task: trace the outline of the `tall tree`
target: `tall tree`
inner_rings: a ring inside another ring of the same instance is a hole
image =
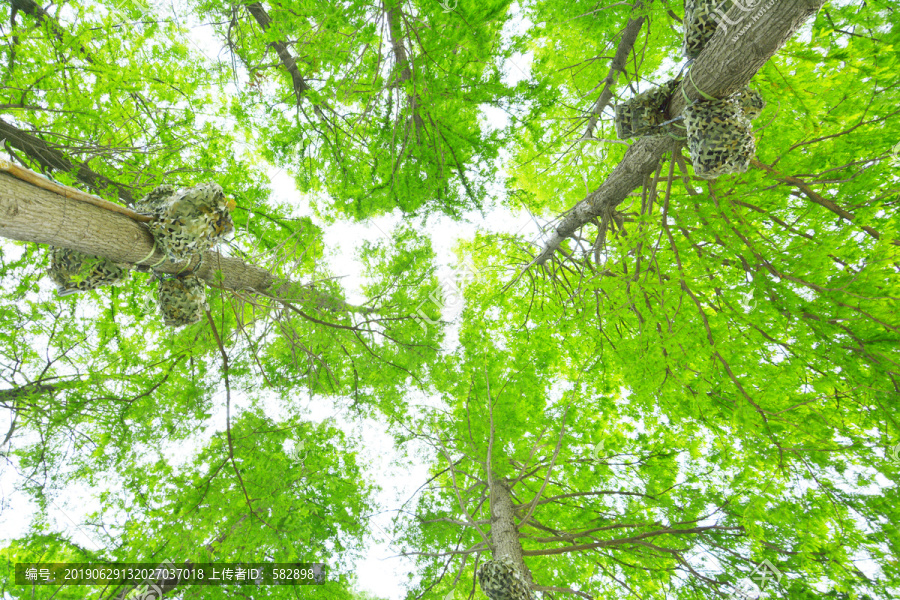
[[[760,120],[769,124],[756,132],[758,155],[748,173],[704,181],[695,178],[677,147],[666,164],[645,160],[640,193],[622,189],[633,204],[606,212],[588,227],[597,226],[596,237],[585,239],[586,230],[548,255],[546,239],[537,252],[507,239],[488,243],[518,272],[496,281],[488,304],[518,315],[519,323],[550,324],[566,336],[565,347],[577,357],[584,352],[603,357],[604,372],[620,378],[632,393],[629,401],[650,410],[690,407],[694,418],[724,417],[764,436],[765,444],[783,463],[792,455],[813,461],[811,448],[839,449],[834,440],[845,439],[863,454],[857,459],[874,467],[884,460],[872,451],[893,447],[898,388],[898,319],[892,307],[898,300],[896,214],[890,210],[898,193],[890,148],[900,136],[895,120],[898,83],[895,58],[883,45],[897,35],[896,13],[870,5],[825,7],[802,33],[762,67],[754,82],[769,102]],[[533,159],[518,171],[516,181],[532,200],[578,194],[575,174],[610,173],[607,183],[635,175],[633,158],[671,138],[645,137],[629,146],[621,163],[617,150],[603,151],[611,161],[586,161],[591,154],[564,153],[563,130],[556,127],[541,143],[526,137],[522,155]],[[754,37],[770,10],[801,10],[803,2],[743,13],[744,27],[717,31],[680,86],[706,91],[731,82],[714,83],[700,69]],[[653,24],[672,18],[661,7],[643,8],[649,43],[656,49],[647,60],[680,52],[677,32]],[[564,93],[558,70],[586,59],[581,46],[561,45],[558,52],[539,54],[538,71]],[[846,424],[817,417],[831,405],[840,405]],[[875,76],[854,88],[857,70]],[[602,67],[577,82],[601,80]],[[676,113],[685,98],[677,91],[671,101]],[[581,7],[574,7],[570,17],[583,23]],[[530,266],[549,256],[541,273]],[[705,399],[716,402],[716,409],[701,409]],[[736,6],[728,22],[741,20]],[[564,22],[562,13],[547,23]]]
[[[495,160],[504,137],[486,127],[480,105],[507,106],[515,91],[502,82],[501,62],[510,51],[500,34],[508,18],[509,1],[457,2],[451,12],[439,3],[389,0],[380,3],[352,2],[325,7],[315,2],[259,4],[236,4],[214,0],[199,3],[200,14],[211,20],[242,68],[233,73],[241,91],[232,112],[257,137],[264,156],[274,164],[290,170],[302,191],[317,191],[316,211],[326,219],[367,217],[400,209],[407,213],[440,211],[453,215],[482,207],[487,184],[496,171]]]
[[[428,242],[408,230],[369,252],[367,264],[369,307],[350,306],[323,263],[321,232],[309,219],[292,219],[290,210],[272,203],[252,160],[235,159],[231,130],[216,114],[221,104],[205,92],[225,86],[218,78],[202,85],[209,75],[173,22],[159,33],[150,16],[128,13],[134,24],[95,5],[79,7],[73,23],[31,4],[9,16],[15,28],[25,17],[28,30],[7,37],[4,94],[9,97],[4,146],[14,161],[41,169],[65,183],[81,183],[126,205],[160,183],[187,184],[215,180],[239,200],[235,220],[240,234],[228,250],[210,253],[197,273],[208,282],[210,309],[204,321],[175,333],[164,329],[153,313],[152,278],[137,273],[124,285],[62,299],[49,296],[43,277],[47,257],[35,243],[74,249],[126,263],[154,264],[157,273],[179,273],[186,265],[164,260],[143,222],[134,212],[43,179],[11,177],[26,172],[5,163],[0,180],[4,218],[0,235],[29,244],[4,247],[2,313],[10,328],[2,340],[3,405],[10,417],[10,429],[3,432],[3,462],[19,471],[19,487],[36,501],[42,515],[33,525],[33,535],[10,546],[40,551],[48,539],[43,517],[64,500],[66,489],[86,483],[98,487],[94,498],[107,512],[131,504],[136,512],[117,524],[127,529],[106,534],[107,552],[79,554],[92,560],[156,560],[146,547],[130,542],[128,531],[153,531],[157,549],[177,538],[181,555],[200,552],[223,531],[214,531],[217,511],[236,484],[222,485],[225,478],[241,480],[244,508],[235,496],[234,522],[247,516],[251,535],[242,542],[255,553],[266,545],[283,560],[345,561],[367,526],[361,511],[371,490],[351,470],[344,442],[338,441],[315,480],[303,482],[308,502],[324,504],[321,510],[287,504],[289,466],[276,476],[269,461],[284,455],[268,440],[266,453],[255,453],[230,436],[246,422],[246,415],[231,406],[230,390],[267,390],[290,398],[323,393],[347,396],[349,408],[365,412],[377,405],[394,419],[403,419],[402,392],[406,378],[419,378],[424,360],[434,351],[435,328],[425,335],[408,308],[426,294],[432,278]],[[97,483],[112,474],[130,473],[135,482],[147,457],[157,451],[159,478],[173,476],[172,447],[195,437],[219,410],[226,410],[227,465],[223,466],[221,445],[212,453],[206,493],[214,492],[208,508],[194,515],[195,537],[168,532],[153,513],[160,505],[176,505],[178,489],[167,488],[152,500],[141,487],[119,496],[115,483],[106,489]],[[123,127],[128,145],[108,146],[103,160],[79,154],[84,134]],[[273,506],[294,516],[272,529],[278,535],[261,545],[256,530]],[[290,421],[254,425],[252,430],[305,428],[295,405]],[[285,539],[306,538],[310,551],[285,554]],[[350,583],[334,580],[330,590],[337,598],[349,594]],[[242,471],[242,460],[267,477],[257,480]],[[333,433],[308,439],[310,444],[327,444]],[[112,520],[102,513],[94,524],[99,531]],[[48,65],[42,56],[60,56],[61,63]],[[227,393],[225,403],[213,402],[214,393]],[[275,504],[260,509],[257,495]],[[126,47],[148,43],[148,52]],[[166,120],[180,112],[183,119],[173,124]],[[72,547],[73,539],[48,548]],[[185,103],[169,97],[174,89]]]
[[[795,406],[797,392],[780,407],[773,406],[785,388],[770,379],[777,391],[756,414],[750,405],[724,405],[722,380],[715,392],[686,398],[675,383],[659,384],[657,372],[667,367],[630,348],[627,337],[608,333],[615,352],[591,343],[584,327],[596,324],[584,310],[567,315],[541,297],[501,302],[492,316],[482,316],[479,295],[495,281],[489,276],[467,295],[474,303],[460,334],[461,351],[441,360],[429,391],[442,401],[400,435],[426,446],[416,458],[430,460],[432,478],[399,509],[396,523],[401,555],[413,558],[418,577],[410,588],[410,597],[444,596],[454,591],[470,598],[481,597],[475,574],[485,560],[508,556],[534,591],[549,597],[621,597],[722,598],[761,589],[775,597],[816,598],[823,592],[851,597],[891,598],[900,580],[896,565],[887,561],[900,540],[892,523],[895,511],[872,483],[886,480],[896,485],[900,467],[876,447],[880,433],[862,433],[874,425],[867,407],[857,412],[839,399],[815,402],[813,411]],[[620,367],[624,351],[657,391],[646,403],[649,386]],[[541,306],[551,306],[554,328],[549,327]],[[867,398],[849,392],[851,401],[863,403]]]

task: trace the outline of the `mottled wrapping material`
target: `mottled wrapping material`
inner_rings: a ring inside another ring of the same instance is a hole
[[[179,327],[198,322],[209,308],[206,299],[205,284],[198,277],[189,275],[181,277],[160,280],[158,284],[157,297],[158,303],[166,326]]]
[[[485,562],[479,569],[477,576],[480,586],[485,594],[492,600],[533,600],[533,595],[529,586],[510,560],[506,557],[501,557]]]
[[[744,88],[732,96],[740,103],[744,114],[749,120],[753,120],[757,118],[761,115],[762,111],[766,105],[765,99],[757,92],[749,88]]]
[[[49,276],[57,286],[57,294],[63,296],[82,291],[92,290],[102,286],[117,284],[127,278],[130,271],[127,265],[120,265],[110,260],[86,254],[72,250],[50,246],[50,253],[51,265],[49,271]]]
[[[734,96],[725,99],[697,102],[685,108],[683,113],[687,136],[687,142],[695,173],[698,177],[710,179],[723,175],[745,172],[749,167],[750,161],[755,152],[755,143],[749,119],[745,116],[741,105]]]
[[[647,134],[666,120],[665,115],[669,99],[673,91],[677,86],[677,80],[672,80],[661,86],[642,93],[620,104],[615,106],[615,121],[617,136],[621,139],[626,139]]]
[[[155,217],[147,226],[158,245],[171,260],[186,260],[213,247],[234,229],[231,213],[235,204],[225,197],[221,187],[213,182],[178,192],[168,185],[158,187],[136,204],[136,211]]]
[[[699,55],[706,44],[713,35],[718,25],[717,10],[726,13],[731,6],[730,0],[685,0],[684,6],[685,12],[685,18],[683,23],[684,33],[684,42],[683,51],[686,58],[693,59]]]

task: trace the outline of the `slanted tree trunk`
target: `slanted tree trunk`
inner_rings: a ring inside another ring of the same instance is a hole
[[[735,5],[727,15],[731,21],[740,20],[740,25],[718,29],[692,67],[690,78],[685,78],[673,94],[669,109],[670,119],[679,116],[688,102],[703,98],[700,90],[716,99],[726,97],[747,85],[757,72],[810,17],[818,12],[826,0],[777,0],[771,5],[760,5],[758,9],[745,13]],[[565,214],[533,264],[542,264],[551,257],[563,241],[589,222],[608,213],[625,200],[629,193],[643,184],[645,177],[655,172],[663,155],[674,150],[675,140],[666,136],[651,136],[642,138],[632,145],[604,183]]]
[[[106,258],[119,263],[154,265],[154,269],[163,273],[174,274],[185,271],[187,264],[166,259],[162,251],[156,248],[153,237],[145,225],[125,215],[39,187],[16,178],[0,170],[0,236],[16,240],[52,245]],[[226,257],[215,251],[207,251],[202,266],[195,274],[213,286],[236,290],[248,290],[262,292],[282,300],[313,301],[319,308],[367,313],[373,309],[350,305],[337,298],[313,290],[301,283],[277,278],[267,270],[234,257]]]

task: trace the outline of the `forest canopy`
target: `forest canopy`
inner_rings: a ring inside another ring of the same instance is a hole
[[[5,599],[267,598],[537,600],[765,598],[887,600],[900,595],[900,534],[896,499],[900,462],[900,10],[893,0],[569,0],[383,0],[227,2],[220,0],[2,0],[0,14],[0,594]],[[188,576],[62,586],[15,567],[40,563],[170,565],[194,574],[204,564],[316,565],[303,585],[258,585],[250,581],[200,585]]]

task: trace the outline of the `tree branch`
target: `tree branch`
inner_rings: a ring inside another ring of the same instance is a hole
[[[635,543],[645,538],[663,535],[683,535],[701,533],[711,530],[741,531],[743,527],[707,526],[685,529],[666,529],[649,532],[626,538],[610,540],[594,543],[542,550],[531,550],[523,551],[523,556],[540,556],[566,553],[624,544]]]
[[[269,43],[276,52],[283,66],[291,77],[293,89],[298,106],[301,102],[304,94],[310,87],[300,73],[297,67],[296,60],[291,54],[287,44],[281,41],[274,41]],[[256,21],[264,32],[267,32],[273,21],[263,6],[258,2],[244,4],[248,11]]]
[[[132,205],[134,200],[126,185],[116,182],[94,171],[84,163],[74,163],[69,160],[59,151],[52,147],[42,139],[0,119],[0,139],[6,139],[6,143],[22,152],[37,163],[44,169],[48,171],[61,171],[74,174],[77,179],[98,192],[110,187],[116,190],[118,196],[126,205]]]
[[[626,26],[610,66],[610,71],[603,81],[604,87],[600,95],[591,110],[587,127],[582,139],[593,139],[593,132],[600,115],[609,104],[612,97],[612,88],[616,83],[619,72],[624,72],[627,59],[632,50],[646,17],[635,19],[630,18]],[[632,12],[640,10],[643,6],[642,2],[637,0],[632,8]]]
[[[155,246],[154,238],[145,225],[121,214],[49,191],[0,171],[0,236],[21,241],[52,245],[106,258],[118,263],[153,265],[155,270],[169,274],[184,272],[190,265],[167,259],[162,251]],[[311,301],[323,308],[356,312],[374,312],[370,309],[354,307],[337,298],[313,290],[302,283],[279,278],[263,268],[248,264],[238,258],[225,256],[216,251],[207,251],[195,275],[214,286],[229,289],[263,292],[282,300]]]
[[[826,208],[847,221],[855,222],[856,216],[839,206],[833,201],[823,197],[817,193],[805,182],[798,178],[791,176],[784,176],[770,166],[755,159],[750,161],[753,166],[766,172],[774,176],[780,181],[797,187],[809,200]],[[876,240],[881,238],[881,234],[873,228],[865,225],[860,225],[861,229]],[[900,240],[891,240],[892,245],[900,245]]]

